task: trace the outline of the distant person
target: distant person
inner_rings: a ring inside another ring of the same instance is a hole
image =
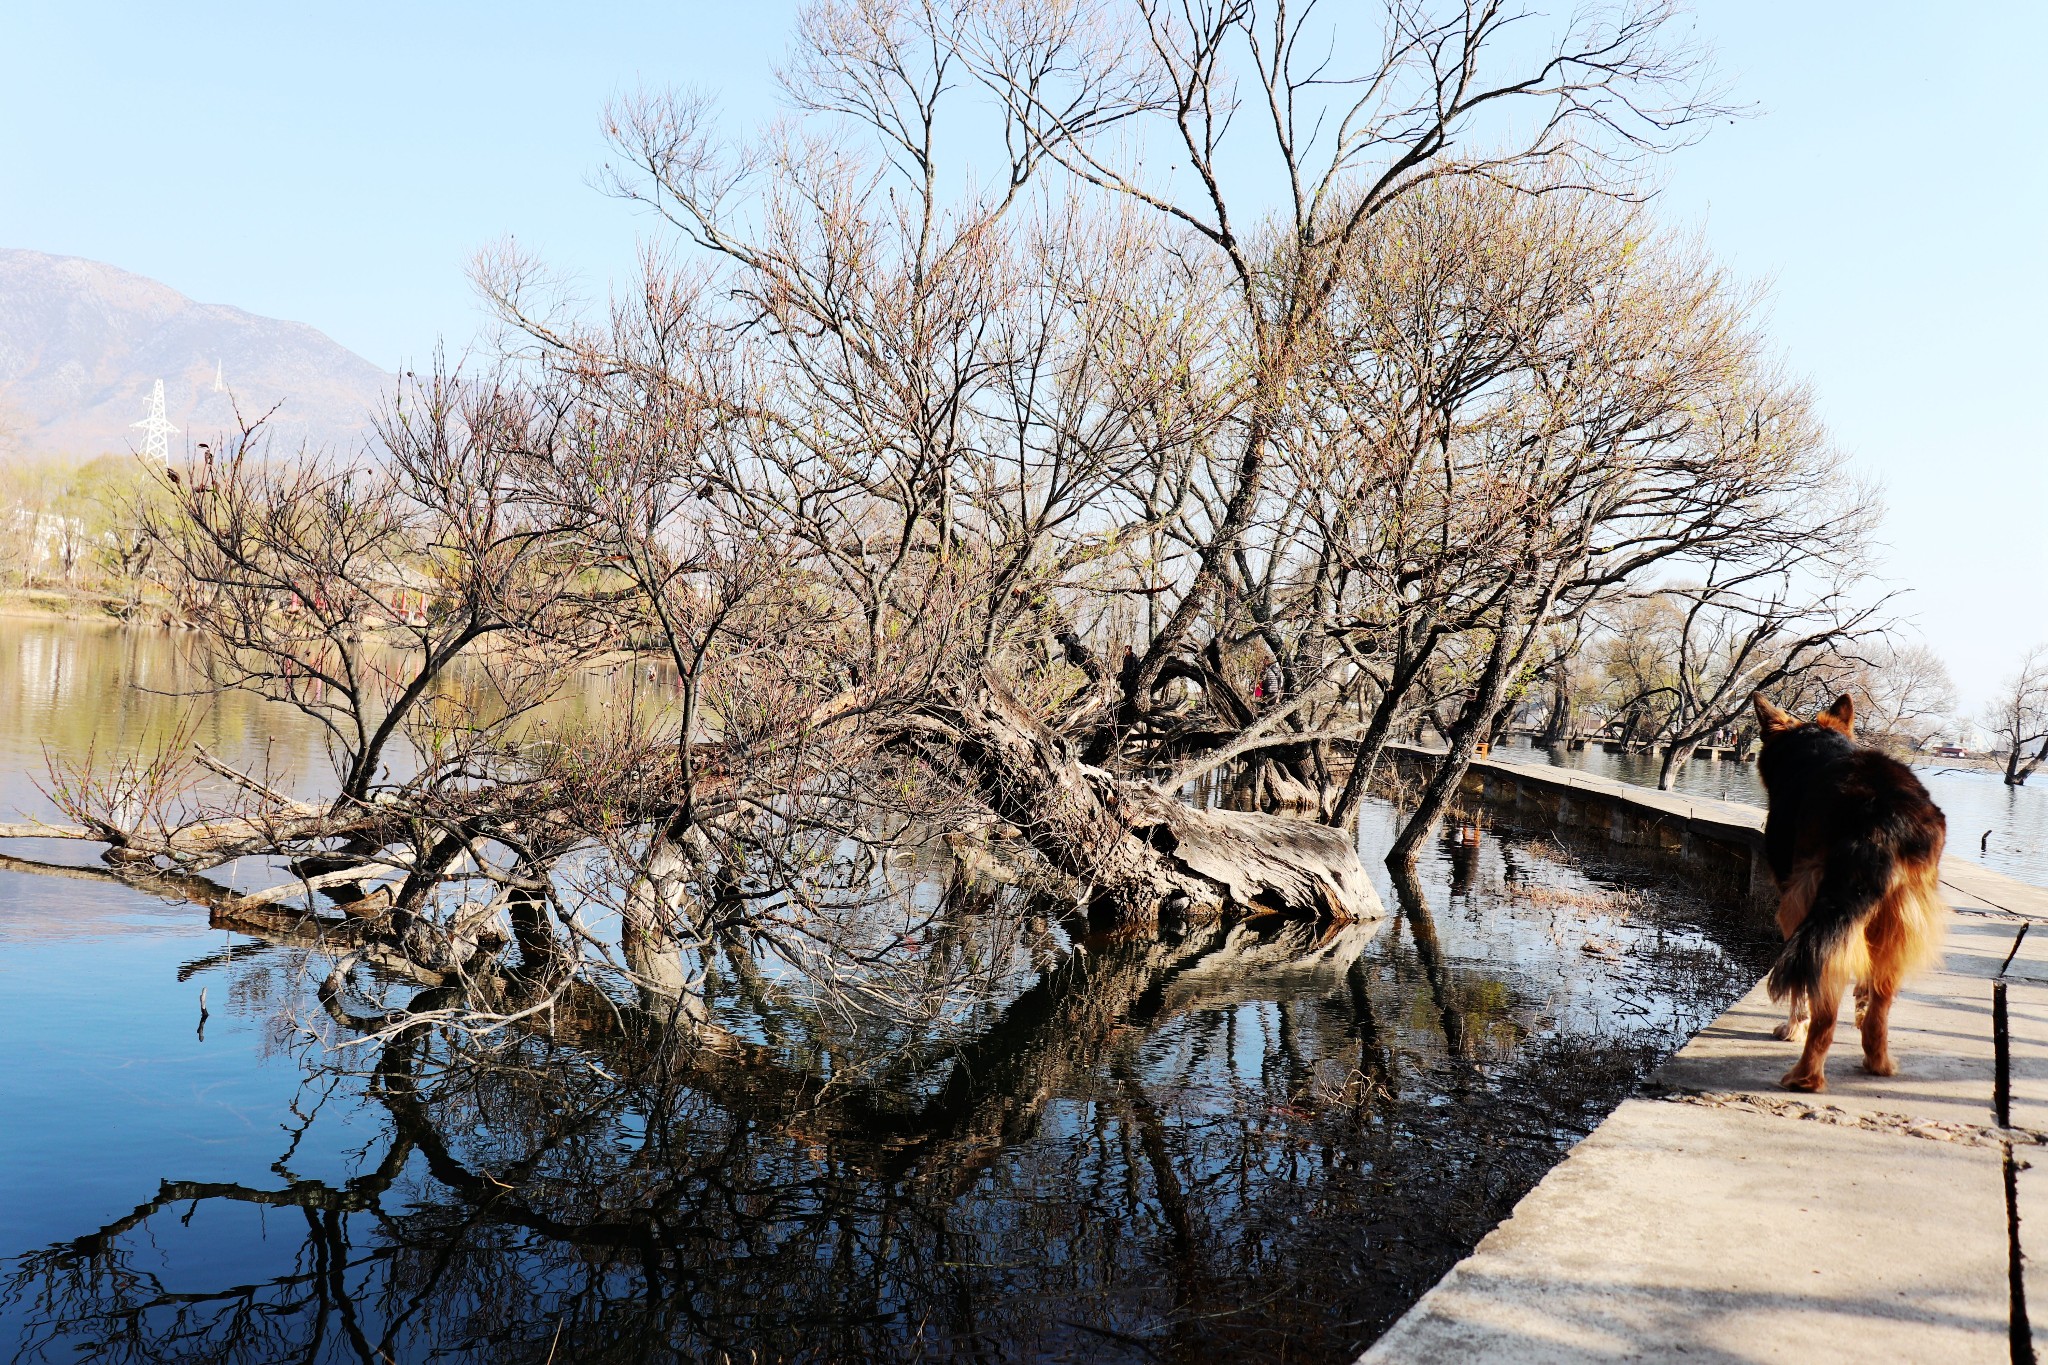
[[[1127,643],[1123,646],[1118,673],[1120,687],[1127,697],[1135,694],[1139,677],[1141,662],[1131,646]]]

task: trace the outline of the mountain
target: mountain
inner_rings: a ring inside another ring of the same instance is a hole
[[[351,448],[369,436],[371,416],[395,379],[306,324],[261,317],[233,307],[195,302],[163,284],[95,261],[0,248],[0,453],[86,457],[138,448],[143,435],[131,425],[145,418],[155,381],[164,381],[167,417],[180,431],[169,439],[173,453],[233,430],[233,401],[249,417],[283,401],[270,425],[273,442]]]

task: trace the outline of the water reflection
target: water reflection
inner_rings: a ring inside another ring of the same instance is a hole
[[[1385,888],[1389,918],[1326,932],[1262,919],[1100,939],[1017,893],[948,899],[932,953],[974,953],[993,914],[1032,925],[1018,962],[936,1047],[813,1013],[765,1010],[742,956],[724,961],[711,1008],[747,1045],[694,1051],[651,1022],[592,999],[495,1042],[430,1027],[369,1049],[349,1045],[365,993],[320,994],[330,961],[314,948],[204,930],[204,908],[158,906],[132,888],[5,875],[0,933],[0,1104],[24,1119],[0,1143],[0,1334],[26,1360],[134,1361],[1151,1360],[1350,1359],[1443,1273],[1646,1071],[1754,980],[1771,951],[1767,931],[1654,885],[1593,874],[1550,846],[1451,828],[1414,875]],[[1399,814],[1372,805],[1361,837],[1383,847]],[[206,1039],[194,1038],[196,990],[212,988]]]
[[[340,1027],[291,1049],[304,1078],[294,1120],[240,1181],[191,1181],[173,1169],[130,1213],[6,1263],[0,1310],[28,1359],[189,1360],[1080,1358],[1346,1358],[1434,1280],[1685,1030],[1716,1008],[1741,970],[1702,933],[1662,914],[1639,926],[1623,976],[1676,1002],[1668,1019],[1644,1028],[1584,1015],[1587,999],[1621,997],[1564,969],[1581,917],[1562,938],[1497,897],[1512,870],[1477,848],[1465,892],[1413,878],[1395,885],[1398,917],[1314,938],[1302,924],[1209,926],[1149,937],[1076,944],[929,1077],[844,1086],[780,1057],[686,1054],[654,1030],[564,1026],[493,1049],[424,1029],[364,1060],[336,1048]],[[184,963],[182,976],[226,978],[231,1009],[274,1017],[309,1006],[276,949],[243,942]],[[1432,911],[1431,899],[1530,946],[1550,941],[1559,961],[1479,964],[1490,951]],[[340,1178],[300,1178],[293,1154],[324,1128],[325,1143],[352,1151]],[[1614,894],[1551,866],[1551,883],[1588,900]],[[1717,991],[1695,996],[1695,954],[1715,958]]]
[[[183,728],[214,752],[234,755],[294,792],[304,791],[300,780],[326,761],[323,747],[308,727],[295,724],[280,709],[238,692],[215,695],[184,654],[185,638],[171,632],[79,622],[0,620],[0,822],[26,816],[63,819],[36,787],[45,774],[46,752],[77,761],[89,753],[126,754],[152,750]]]
[[[310,796],[331,790],[334,764],[320,729],[306,715],[247,692],[217,688],[203,667],[193,637],[181,632],[69,620],[0,618],[0,822],[26,816],[64,819],[38,788],[46,772],[46,753],[79,763],[89,754],[126,755],[148,752],[184,735],[292,796]],[[542,715],[573,720],[619,704],[655,705],[672,679],[648,681],[635,670],[587,673]],[[447,687],[458,688],[467,680],[460,670]]]

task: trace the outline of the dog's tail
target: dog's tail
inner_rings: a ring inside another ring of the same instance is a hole
[[[1806,916],[1791,934],[1766,981],[1773,1001],[1797,989],[1814,998],[1838,999],[1853,978],[1869,978],[1889,995],[1900,980],[1938,951],[1945,915],[1937,887],[1942,836],[1938,813],[1932,826],[1903,812],[1864,835],[1836,844],[1831,850]],[[1882,924],[1865,929],[1881,910]]]
[[[1788,938],[1766,981],[1773,1001],[1795,991],[1836,1000],[1847,983],[1847,961],[1865,923],[1874,915],[1891,882],[1894,859],[1885,839],[1864,837],[1837,844],[1828,854],[1825,867],[1806,914]]]

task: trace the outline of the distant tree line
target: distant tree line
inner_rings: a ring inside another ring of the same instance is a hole
[[[0,462],[0,587],[85,595],[100,598],[117,610],[128,610],[149,595],[148,569],[150,549],[142,534],[142,502],[153,494],[155,479],[132,456],[108,454],[84,461],[52,457],[16,457]]]
[[[1944,664],[1923,645],[1901,645],[1871,622],[1875,606],[1853,607],[1840,618],[1801,623],[1774,618],[1769,610],[1747,611],[1733,621],[1700,613],[1701,590],[1684,585],[1620,600],[1585,620],[1582,632],[1543,662],[1538,682],[1517,717],[1546,746],[1593,739],[1661,757],[1660,785],[1669,788],[1678,770],[1702,746],[1751,752],[1757,738],[1747,712],[1750,693],[1763,690],[1794,712],[1817,710],[1845,692],[1857,698],[1859,738],[1904,756],[1918,751],[1954,726],[1955,691]]]

